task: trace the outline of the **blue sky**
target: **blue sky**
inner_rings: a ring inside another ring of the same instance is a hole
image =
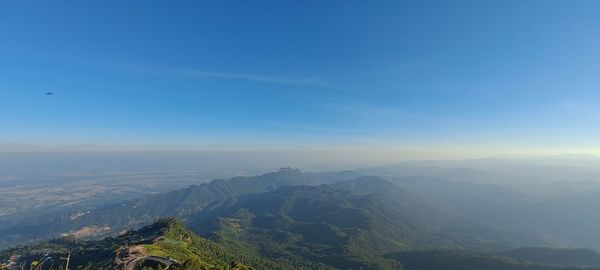
[[[600,148],[600,21],[598,1],[347,1],[279,1],[3,1],[0,5],[0,149],[34,149],[51,146],[57,149],[98,148],[112,146],[137,148],[204,147],[219,145],[274,147],[289,145],[386,147],[390,145],[428,147],[523,148],[546,148],[585,149]],[[48,91],[57,93],[46,97]]]

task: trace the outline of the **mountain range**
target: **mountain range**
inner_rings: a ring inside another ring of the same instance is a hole
[[[56,253],[83,249],[90,250],[97,245],[111,247],[113,251],[100,251],[108,257],[101,260],[105,267],[115,267],[114,251],[125,245],[145,243],[146,256],[170,258],[183,265],[186,260],[200,260],[208,269],[228,267],[227,261],[236,261],[257,269],[434,269],[445,264],[452,267],[444,269],[577,269],[600,266],[593,258],[600,257],[596,251],[546,248],[552,252],[535,252],[543,249],[530,246],[555,246],[541,233],[523,231],[490,223],[478,210],[486,206],[498,204],[508,199],[521,204],[519,192],[498,186],[467,182],[445,181],[431,178],[362,176],[349,171],[330,173],[304,173],[295,169],[285,168],[275,172],[253,177],[239,177],[192,186],[182,189],[148,196],[130,201],[58,216],[34,217],[19,222],[18,226],[5,223],[0,231],[1,238],[7,246],[26,243],[32,239],[43,242],[5,251],[1,259],[7,261],[16,254],[25,259],[41,255],[39,245],[46,246],[45,252]],[[146,238],[161,239],[164,227],[175,228],[187,236],[174,239],[199,239],[177,244],[179,254],[146,252],[171,240],[150,241]],[[217,258],[205,254],[221,249],[229,251]],[[139,235],[142,231],[161,231],[145,238]],[[204,243],[204,251],[197,246],[193,252],[186,249],[200,242]],[[97,266],[97,262],[88,259],[81,264]],[[577,263],[585,251],[586,263]],[[102,257],[98,255],[84,256],[80,251],[79,258]],[[134,230],[156,221],[160,221],[139,230]],[[565,258],[556,262],[556,254]],[[159,218],[174,217],[167,222]],[[73,238],[75,244],[64,244]],[[476,208],[468,203],[481,203]],[[106,236],[113,236],[102,240],[96,240]]]

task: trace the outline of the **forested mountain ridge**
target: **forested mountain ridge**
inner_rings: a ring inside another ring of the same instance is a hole
[[[420,228],[408,220],[401,224],[400,209],[394,211],[395,205],[390,200],[369,195],[352,195],[325,185],[319,186],[306,186],[284,187],[261,195],[253,200],[237,204],[221,212],[216,222],[210,218],[205,219],[208,224],[199,224],[193,228],[218,241],[249,243],[265,253],[278,257],[309,257],[313,260],[344,269],[352,266],[367,269],[378,269],[387,265],[390,267],[394,264],[381,259],[378,255],[391,251],[408,249],[421,237],[429,232]],[[398,223],[390,223],[391,219]]]
[[[190,186],[186,188],[147,196],[135,200],[113,205],[108,205],[95,209],[84,209],[80,211],[57,215],[37,215],[21,221],[17,224],[4,225],[0,224],[0,247],[5,247],[31,240],[47,239],[89,228],[100,236],[116,232],[125,229],[138,227],[149,223],[156,219],[167,216],[175,216],[184,220],[189,216],[204,210],[208,210],[235,203],[241,195],[256,194],[275,189],[282,186],[293,185],[313,185],[331,183],[356,177],[357,175],[348,171],[333,173],[305,173],[289,168],[283,168],[278,171],[258,176],[248,177],[237,177],[225,180],[219,179],[203,184]]]

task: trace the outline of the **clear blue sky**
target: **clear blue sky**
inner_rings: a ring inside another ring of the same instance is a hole
[[[67,149],[81,146],[136,145],[167,147],[171,144],[192,145],[396,145],[522,147],[600,147],[600,1],[499,0],[495,1],[276,1],[0,1],[0,146],[11,149],[53,145]]]

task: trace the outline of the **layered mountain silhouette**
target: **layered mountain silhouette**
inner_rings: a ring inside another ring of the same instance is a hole
[[[210,269],[228,267],[252,267],[260,269],[434,269],[445,264],[450,269],[580,269],[576,267],[599,267],[594,263],[577,263],[581,252],[554,250],[558,254],[546,257],[563,257],[561,265],[531,250],[513,250],[517,247],[543,245],[545,241],[534,234],[523,234],[497,226],[468,213],[478,207],[458,204],[462,202],[451,195],[441,196],[443,188],[458,188],[469,189],[473,197],[464,200],[472,203],[484,193],[487,202],[495,202],[494,194],[501,192],[503,197],[514,192],[496,187],[469,183],[453,185],[436,180],[407,178],[387,180],[376,176],[361,176],[351,172],[323,173],[304,173],[294,169],[285,168],[275,172],[253,177],[239,177],[207,183],[96,209],[88,209],[62,216],[42,217],[23,221],[19,226],[4,228],[0,231],[0,238],[12,244],[31,239],[55,238],[65,235],[78,241],[56,240],[3,252],[4,261],[16,254],[30,259],[41,254],[35,250],[61,254],[70,251],[83,261],[74,261],[86,267],[113,267],[132,258],[115,256],[114,251],[124,246],[143,246],[143,256],[151,256],[147,263],[165,267],[169,264],[182,267],[185,262]],[[135,230],[165,216],[178,218],[162,220],[141,229]],[[102,240],[93,240],[105,236],[113,236]],[[130,249],[125,254],[139,252]]]

